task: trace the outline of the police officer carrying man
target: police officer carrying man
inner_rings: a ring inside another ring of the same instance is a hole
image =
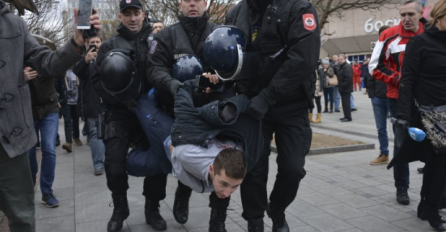
[[[177,60],[188,55],[194,55],[200,59],[204,67],[203,46],[207,37],[216,27],[216,25],[208,21],[209,18],[205,12],[207,3],[205,0],[182,0],[180,4],[180,14],[178,15],[179,23],[175,24],[160,31],[154,36],[154,40],[151,44],[150,54],[151,66],[149,69],[149,78],[154,87],[156,92],[155,97],[158,104],[162,109],[173,117],[174,100],[173,98],[182,84],[180,80],[173,78],[173,67]],[[211,218],[209,231],[226,231],[224,223],[226,216],[226,210],[229,204],[229,198],[221,199],[213,192],[210,196]],[[179,181],[175,194],[175,198],[173,210],[174,218],[178,223],[183,224],[187,222],[188,216],[189,200],[191,195],[192,189]],[[205,66],[202,71],[209,71]],[[213,76],[208,73],[208,77]]]
[[[119,18],[121,24],[118,30],[118,34],[102,44],[99,51],[92,79],[95,90],[102,99],[106,107],[104,140],[105,148],[105,169],[108,187],[112,193],[114,208],[112,216],[107,227],[108,232],[113,232],[121,230],[124,221],[129,215],[129,209],[127,200],[128,178],[126,167],[126,160],[130,144],[147,144],[145,136],[132,109],[137,106],[134,101],[140,93],[147,92],[150,87],[146,77],[147,56],[149,51],[148,40],[149,35],[152,31],[151,26],[146,22],[143,8],[139,0],[121,0]],[[164,199],[166,195],[167,174],[149,176],[144,179],[145,213],[146,222],[157,230],[166,230],[166,222],[159,213],[159,201]]]
[[[263,220],[265,209],[273,222],[273,232],[288,232],[289,228],[285,219],[285,209],[292,203],[296,196],[300,181],[306,174],[304,169],[305,157],[310,147],[312,135],[307,112],[311,105],[311,89],[310,85],[311,77],[317,66],[320,48],[320,38],[316,11],[308,0],[244,0],[230,10],[226,16],[226,24],[235,25],[246,33],[248,40],[245,53],[257,54],[260,64],[259,68],[251,71],[250,78],[236,81],[236,92],[247,94],[251,100],[248,112],[253,117],[263,120],[263,133],[265,144],[262,156],[252,171],[248,172],[246,177],[241,186],[241,192],[243,208],[243,216],[248,222],[248,231],[253,232],[263,231]],[[267,196],[268,158],[271,151],[269,147],[274,133],[277,146],[278,154],[277,160],[278,170],[275,183],[268,202]]]

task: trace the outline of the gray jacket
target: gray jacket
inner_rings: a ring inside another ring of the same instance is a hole
[[[19,17],[11,13],[5,3],[0,0],[0,91],[0,144],[11,158],[15,157],[28,151],[37,141],[33,122],[30,91],[28,86],[24,79],[23,70],[25,66],[30,66],[40,74],[45,77],[60,76],[72,65],[83,57],[76,54],[69,43],[52,53],[49,48],[44,46],[40,46],[31,34],[27,31],[27,27],[24,21]]]

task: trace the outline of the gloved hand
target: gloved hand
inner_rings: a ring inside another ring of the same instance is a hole
[[[219,116],[223,122],[228,123],[235,119],[235,118],[237,115],[237,110],[234,104],[232,103],[228,103],[221,106],[219,106]]]
[[[170,92],[174,97],[176,93],[177,93],[179,88],[184,85],[184,84],[177,80],[172,78],[168,83],[168,85]]]
[[[251,99],[251,102],[247,110],[247,114],[255,119],[260,120],[261,120],[266,113],[268,111],[269,107],[275,104],[275,102],[271,97],[267,89],[263,89],[259,94]]]
[[[394,145],[400,148],[405,138],[408,134],[408,132],[409,122],[405,120],[401,119],[398,119],[394,122],[395,126],[395,143]]]

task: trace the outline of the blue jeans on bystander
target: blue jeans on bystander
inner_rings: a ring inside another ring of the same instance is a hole
[[[388,146],[389,145],[387,129],[387,117],[389,110],[389,101],[386,97],[385,99],[380,98],[375,97],[371,98],[372,105],[375,118],[376,126],[378,132],[378,136],[379,144],[380,154],[389,155],[389,151]]]

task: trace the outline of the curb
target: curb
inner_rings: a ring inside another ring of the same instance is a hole
[[[346,152],[362,150],[371,149],[375,149],[375,144],[358,144],[360,145],[356,145],[340,146],[336,147],[318,148],[310,149],[308,155],[315,155],[324,154],[335,153]],[[277,153],[277,149],[275,146],[271,146],[271,151]]]

